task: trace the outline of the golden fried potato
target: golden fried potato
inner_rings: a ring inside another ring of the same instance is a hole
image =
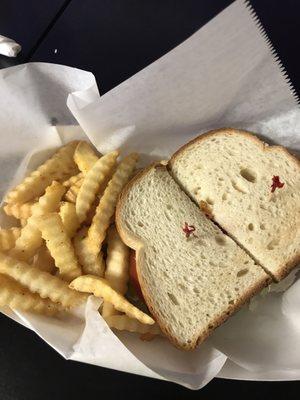
[[[105,265],[102,252],[95,256],[95,255],[91,253],[87,245],[86,236],[88,227],[84,227],[76,234],[73,241],[75,252],[81,266],[82,266],[82,270],[83,274],[89,274],[102,277],[104,275]]]
[[[110,303],[119,311],[123,312],[130,317],[138,320],[142,323],[151,325],[156,322],[149,316],[130,303],[128,301],[126,298],[117,292],[109,285],[108,281],[103,278],[98,277],[90,275],[85,275],[77,278],[70,283],[69,287],[79,291],[93,294],[97,297],[101,297],[105,301]]]
[[[127,292],[127,284],[129,276],[129,248],[124,244],[119,236],[115,226],[111,226],[108,231],[108,240],[106,265],[105,276],[111,287],[123,295]],[[104,302],[102,309],[102,316],[105,318],[111,315],[118,314],[111,303]]]
[[[5,202],[10,203],[24,203],[29,201],[38,196],[42,195],[47,186],[49,186],[53,180],[63,180],[75,174],[77,168],[73,158],[74,152],[78,142],[74,141],[69,143],[61,148],[49,159],[36,170],[32,172],[29,176],[25,178],[23,182],[9,192],[5,198]]]
[[[18,219],[28,219],[32,214],[32,207],[34,203],[35,202],[28,202],[26,203],[16,203],[6,204],[3,208],[6,214],[10,216],[12,216]]]
[[[65,229],[61,219],[58,213],[49,213],[39,218],[37,224],[41,232],[43,238],[46,242],[46,245],[49,250],[51,255],[55,261],[55,265],[59,270],[59,276],[63,279],[68,282],[81,275],[81,269],[76,257],[71,241]]]
[[[16,281],[0,273],[0,306],[8,306],[13,309],[17,310],[33,312],[51,316],[56,314],[64,308],[60,304],[55,303],[48,299],[42,299],[38,294],[30,292],[27,288],[23,286]]]
[[[121,191],[130,178],[134,170],[138,157],[137,153],[133,153],[123,159],[113,176],[104,192],[103,196],[101,198],[91,225],[88,232],[88,245],[90,246],[92,253],[97,254],[103,242],[112,217],[114,213],[118,197]]]
[[[83,178],[81,178],[70,187],[64,196],[64,200],[65,200],[74,204],[76,203],[76,200],[80,189],[83,182]]]
[[[61,184],[67,188],[69,188],[74,185],[78,184],[78,182],[82,180],[84,176],[85,175],[81,172],[77,174],[73,176],[72,176]]]
[[[74,155],[74,160],[78,167],[81,172],[86,173],[91,169],[94,164],[98,160],[100,156],[97,156],[97,155],[90,145],[86,142],[82,141],[77,146]]]
[[[76,212],[76,208],[74,204],[69,202],[62,202],[60,208],[59,214],[60,216],[66,232],[69,237],[70,238],[74,237],[80,225]]]
[[[38,202],[33,205],[32,210],[32,215],[27,221],[26,227],[22,228],[20,237],[17,240],[14,248],[10,251],[10,255],[21,260],[28,260],[34,255],[37,250],[42,244],[42,237],[39,229],[36,224],[38,217],[46,213],[55,211],[58,209],[62,195],[64,194],[65,188],[59,183],[54,181],[46,190],[45,194],[41,197],[40,197]]]
[[[86,218],[88,212],[95,199],[98,192],[102,184],[105,180],[111,173],[115,165],[118,155],[118,151],[113,152],[109,153],[99,159],[86,174],[84,178],[83,182],[79,190],[76,200],[76,211],[78,218],[80,222],[84,222]]]
[[[143,334],[150,333],[156,335],[161,334],[161,331],[159,327],[156,323],[152,325],[144,324],[136,320],[131,318],[126,315],[112,315],[104,318],[109,327],[115,329],[122,331],[136,332],[137,333]]]
[[[48,298],[56,303],[60,303],[64,308],[75,307],[86,300],[87,296],[81,293],[72,290],[68,287],[68,283],[55,276],[40,270],[26,263],[0,253],[0,273],[4,274],[12,278],[27,288],[33,293],[38,293],[41,298]]]
[[[7,251],[11,249],[15,246],[16,240],[20,237],[21,233],[21,228],[13,227],[14,228],[4,229],[0,229],[0,251]]]

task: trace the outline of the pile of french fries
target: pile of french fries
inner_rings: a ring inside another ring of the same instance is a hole
[[[103,317],[111,328],[149,335],[159,334],[160,330],[153,318],[129,302],[125,297],[129,275],[129,248],[121,241],[114,224],[115,207],[121,190],[134,173],[138,157],[134,152],[118,162],[119,154],[117,150],[103,156],[99,155],[86,141],[73,141],[60,148],[55,154],[7,194],[3,208],[6,214],[15,218],[18,226],[8,229],[0,229],[0,306],[8,306],[13,309],[52,315],[68,310],[86,301],[89,293],[104,300],[100,311]],[[104,241],[106,250],[104,255]]]

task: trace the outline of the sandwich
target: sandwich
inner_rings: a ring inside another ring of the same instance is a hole
[[[188,350],[193,349],[207,338],[214,330],[253,296],[273,281],[280,281],[300,260],[300,180],[299,161],[281,146],[269,146],[250,133],[232,129],[221,129],[200,136],[177,151],[167,164],[156,163],[138,173],[123,190],[119,199],[116,212],[117,229],[123,241],[135,251],[136,275],[142,296],[150,312],[164,333],[176,347]]]

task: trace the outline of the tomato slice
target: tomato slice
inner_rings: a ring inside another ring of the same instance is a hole
[[[130,253],[130,264],[129,273],[132,284],[139,298],[145,303],[145,302],[141,289],[138,278],[136,264],[136,252],[133,250],[131,250]]]

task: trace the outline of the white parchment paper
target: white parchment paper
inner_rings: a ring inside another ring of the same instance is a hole
[[[201,132],[223,126],[244,128],[261,133],[268,141],[285,145],[294,151],[300,150],[300,113],[290,84],[263,31],[251,9],[243,1],[237,1],[174,50],[100,98],[93,76],[89,73],[66,67],[47,64],[29,64],[0,71],[0,119],[1,123],[0,148],[0,192],[4,193],[12,181],[20,180],[26,168],[31,169],[44,159],[54,147],[66,141],[84,135],[80,128],[60,126],[73,124],[76,118],[90,140],[103,152],[119,147],[125,152],[136,150],[144,155],[143,162],[168,157],[181,145]],[[295,274],[281,285],[281,290],[257,298],[253,312],[245,308],[221,327],[202,345],[194,352],[187,353],[173,348],[164,338],[145,343],[132,334],[113,334],[98,313],[99,300],[91,297],[86,306],[70,315],[53,319],[2,309],[4,313],[33,330],[65,357],[97,365],[175,382],[194,389],[202,387],[215,376],[248,379],[300,379],[300,311],[300,282]],[[11,223],[2,216],[2,223]],[[17,173],[18,165],[25,158]]]

